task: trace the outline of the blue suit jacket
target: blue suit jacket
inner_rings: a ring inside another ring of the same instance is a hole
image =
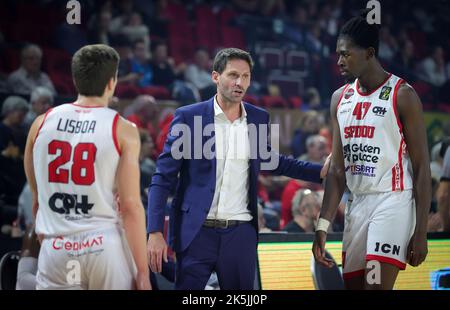
[[[209,140],[214,139],[214,132],[209,136],[204,136],[198,132],[194,133],[194,116],[202,116],[202,129],[209,124],[214,124],[214,101],[212,97],[210,100],[182,107],[176,110],[164,148],[157,161],[157,169],[153,176],[149,190],[148,205],[148,223],[147,232],[163,231],[164,224],[165,208],[169,194],[176,185],[175,197],[172,202],[169,214],[170,218],[169,227],[169,243],[173,250],[177,252],[182,251],[187,248],[200,229],[209,212],[215,191],[216,175],[216,158],[208,159],[204,156],[200,159],[194,159],[194,148],[182,149],[189,154],[191,159],[175,159],[170,152],[174,142],[178,144],[184,135],[174,136],[172,130],[175,124],[183,124],[191,129],[191,136],[185,135],[185,141],[190,141],[192,146],[196,143],[201,143],[202,147]],[[321,183],[320,172],[322,166],[289,158],[275,153],[279,158],[279,165],[270,171],[274,174],[283,175],[312,182]],[[249,209],[253,218],[252,223],[258,232],[257,199],[257,180],[262,162],[267,162],[271,159],[264,160],[258,150],[256,159],[250,159],[249,192]],[[247,114],[247,125],[254,124],[258,130],[260,124],[269,124],[269,114],[263,109],[244,103]],[[251,142],[251,149],[260,143],[258,138],[257,144]],[[270,144],[264,148],[270,151]],[[212,152],[216,151],[213,143]]]

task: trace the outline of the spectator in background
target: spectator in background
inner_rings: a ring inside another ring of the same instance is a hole
[[[146,49],[149,49],[150,43],[149,30],[147,26],[143,24],[141,15],[137,12],[133,12],[128,16],[126,20],[126,24],[120,29],[120,33],[128,37],[129,40],[133,42],[137,40],[142,40],[145,45]]]
[[[379,58],[390,63],[393,59],[396,53],[397,53],[398,47],[397,41],[395,39],[391,34],[389,28],[385,27],[382,27],[379,32]]]
[[[3,119],[0,123],[0,199],[9,205],[16,206],[18,198],[25,183],[25,177],[23,163],[23,157],[26,135],[21,126],[28,109],[28,104],[26,100],[21,97],[15,96],[9,96],[4,102],[2,108],[2,115]]]
[[[120,34],[121,30],[126,24],[129,17],[134,11],[134,4],[133,0],[120,0],[119,3],[119,14],[112,19],[110,26],[110,31],[115,35]]]
[[[326,43],[329,41],[328,36],[324,31],[323,33],[320,24],[317,22],[310,26],[310,28],[306,35],[306,48],[310,55],[313,60],[317,62],[321,60],[321,58],[329,56],[330,50]]]
[[[292,212],[293,220],[288,223],[282,230],[293,233],[314,232],[315,222],[317,221],[320,210],[320,203],[318,195],[314,192],[308,189],[301,189],[296,192],[294,197],[292,201]]]
[[[291,21],[285,24],[283,29],[283,35],[287,41],[286,42],[294,43],[298,46],[303,46],[305,41],[308,18],[307,13],[303,5],[296,5],[293,10],[293,13]]]
[[[415,71],[415,67],[416,61],[414,57],[414,44],[410,40],[406,40],[402,45],[400,50],[394,59],[393,64],[397,73],[410,83],[414,82],[416,78],[414,73]]]
[[[181,102],[181,105],[187,105],[196,102],[198,98],[195,97],[195,91],[187,83],[183,81],[186,64],[182,63],[176,65],[173,59],[169,57],[167,44],[163,42],[159,42],[153,45],[152,61],[153,71],[153,81],[154,85],[167,87],[171,91],[172,97]]]
[[[137,73],[140,78],[137,82],[137,85],[142,88],[152,85],[153,73],[150,57],[150,54],[147,46],[144,41],[145,40],[140,39],[134,42],[133,51],[134,56],[131,61],[131,69],[132,73]]]
[[[168,48],[167,44],[164,42],[158,42],[153,45],[152,61],[154,73],[154,81],[155,85],[165,86],[168,87],[174,83],[176,79],[180,77],[183,74],[186,67],[185,63],[182,63],[176,66],[174,60],[169,57]]]
[[[268,227],[266,226],[266,222],[264,214],[264,209],[260,202],[257,204],[258,212],[258,223],[259,233],[267,233],[273,231]]]
[[[62,23],[57,27],[55,34],[55,39],[56,47],[65,51],[72,55],[80,48],[87,44],[88,44],[88,37],[86,32],[84,28],[77,24],[68,24],[65,18]]]
[[[109,45],[111,44],[112,34],[110,31],[110,28],[112,16],[111,11],[104,9],[96,16],[91,25],[88,36],[90,44],[104,44]]]
[[[164,116],[159,119],[161,119],[158,125],[158,126],[160,130],[156,140],[156,153],[158,157],[163,150],[163,148],[167,138],[167,136],[169,133],[170,125],[174,117],[173,113],[169,112],[164,115]]]
[[[216,87],[212,80],[211,75],[211,60],[209,56],[208,50],[204,48],[198,48],[194,55],[194,63],[187,66],[184,77],[186,81],[194,85],[198,90],[200,94],[201,100],[206,100],[210,98],[214,95],[216,91]]]
[[[299,128],[296,129],[293,136],[291,144],[291,148],[292,154],[295,159],[299,157],[306,152],[306,140],[309,136],[313,135],[318,134],[321,125],[320,116],[318,112],[314,111],[309,111],[305,113],[301,119]]]
[[[114,49],[119,53],[120,59],[118,70],[118,86],[121,84],[136,84],[140,78],[139,74],[131,72],[132,65],[131,62],[133,55],[131,44],[128,38],[122,35],[118,35],[113,38],[112,45]]]
[[[448,232],[450,231],[450,147],[447,147],[444,158],[443,171],[440,181],[439,187],[437,193],[438,208],[438,212],[441,218],[442,230]]]
[[[4,41],[4,37],[1,31],[0,32],[0,93],[4,93],[8,92],[7,78],[7,74],[3,72],[2,71],[3,67],[2,64],[6,61],[6,57],[4,53],[4,46],[5,48]]]
[[[436,46],[433,50],[431,56],[426,58],[421,64],[422,75],[423,79],[434,86],[439,87],[445,84],[447,78],[445,70],[444,49],[440,46]]]
[[[131,72],[139,74],[140,79],[137,81],[138,87],[146,87],[152,85],[153,75],[153,71],[150,58],[150,52],[145,44],[144,40],[138,40],[134,42],[133,51],[134,56],[131,62]]]
[[[150,135],[146,132],[140,132],[141,148],[139,157],[140,177],[140,185],[141,199],[145,209],[147,208],[148,194],[148,187],[151,182],[152,177],[156,169],[156,165],[152,158],[154,151],[154,144],[153,140]]]
[[[334,13],[331,4],[326,3],[323,6],[320,13],[319,23],[320,23],[322,29],[325,30],[328,35],[333,37],[337,35],[338,31],[338,20],[337,16],[332,13]]]
[[[12,158],[19,158],[18,154],[23,153],[24,145],[25,140],[24,133],[21,127],[26,114],[29,110],[29,106],[27,102],[24,98],[17,96],[10,96],[3,101],[2,112],[2,122],[0,122],[0,151],[4,156],[4,153],[10,154]]]
[[[328,154],[327,151],[327,143],[326,139],[322,136],[318,135],[312,135],[307,138],[306,143],[307,152],[298,158],[300,160],[305,161],[309,161],[315,163],[323,164]]]
[[[306,182],[301,180],[291,179],[286,185],[283,190],[281,197],[281,212],[280,227],[282,228],[293,219],[292,214],[292,200],[298,190],[303,189],[309,189],[313,191],[318,191],[323,189],[321,185],[310,182]]]
[[[28,130],[36,117],[46,112],[50,109],[53,104],[54,99],[53,94],[48,88],[39,86],[34,89],[31,94],[30,101],[31,105],[31,109],[27,113],[23,122],[24,127]]]
[[[157,113],[158,115],[158,108],[157,103],[154,97],[149,95],[140,95],[125,109],[124,113],[124,117],[128,120],[132,122],[138,127],[139,131],[149,134],[153,141],[156,141],[157,136],[157,132],[154,127],[152,123],[156,118]]]
[[[54,95],[56,92],[54,86],[47,74],[41,71],[42,55],[42,51],[40,47],[34,44],[30,44],[23,48],[21,52],[21,67],[9,75],[7,83],[8,83],[9,92],[26,95],[30,95],[34,88],[41,86],[47,87]]]
[[[309,87],[306,91],[304,102],[301,106],[301,110],[303,111],[314,110],[319,110],[321,107],[321,98],[317,88],[313,87]]]

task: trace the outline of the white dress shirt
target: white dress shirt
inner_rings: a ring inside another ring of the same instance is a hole
[[[215,191],[211,207],[207,219],[235,220],[250,221],[252,217],[248,209],[249,171],[250,146],[247,123],[246,112],[243,104],[241,103],[242,112],[241,117],[232,122],[228,119],[218,103],[216,97],[214,99],[214,114],[216,157],[216,182]]]

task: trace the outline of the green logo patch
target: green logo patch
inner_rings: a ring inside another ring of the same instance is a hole
[[[379,99],[386,100],[388,100],[390,95],[390,93],[392,89],[391,87],[385,86],[384,86],[381,91],[380,94]]]

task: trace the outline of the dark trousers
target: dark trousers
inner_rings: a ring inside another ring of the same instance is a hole
[[[197,235],[187,249],[177,254],[177,260],[175,289],[182,290],[204,290],[212,272],[216,271],[219,283],[221,289],[230,290],[253,290],[254,284],[256,263],[257,235],[255,228],[249,223],[246,223],[224,229],[220,228],[210,228],[202,227]]]

